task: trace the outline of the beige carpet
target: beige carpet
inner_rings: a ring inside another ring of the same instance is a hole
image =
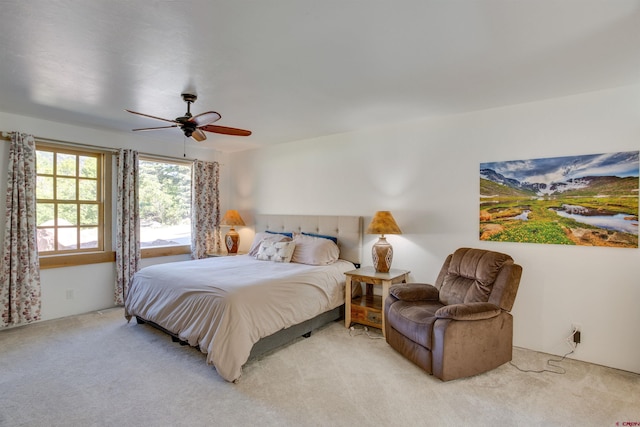
[[[332,324],[303,339],[248,363],[239,382],[235,384],[224,382],[205,361],[205,356],[195,349],[174,344],[168,336],[148,326],[125,322],[121,308],[39,323],[0,332],[0,426],[7,426],[329,426],[557,426],[613,426],[640,421],[640,375],[571,360],[562,362],[566,375],[524,373],[507,364],[489,373],[466,379],[444,383],[426,374],[401,357],[381,339],[371,339],[363,333],[353,336],[339,323]],[[524,369],[544,369],[550,356],[521,349],[514,349],[514,362]]]

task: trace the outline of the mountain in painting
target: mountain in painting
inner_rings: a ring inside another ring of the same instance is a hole
[[[544,183],[521,182],[513,178],[508,178],[492,169],[484,168],[480,170],[481,182],[481,195],[485,197],[506,196],[553,196],[561,194],[565,196],[587,196],[610,195],[638,195],[638,177],[596,176],[590,176],[568,179],[562,182]]]

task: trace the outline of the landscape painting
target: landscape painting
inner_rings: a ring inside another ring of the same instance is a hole
[[[638,219],[639,151],[600,154],[484,163],[480,163],[480,240],[510,242],[638,248]]]

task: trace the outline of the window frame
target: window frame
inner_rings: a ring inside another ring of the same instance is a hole
[[[191,244],[185,245],[176,245],[160,246],[148,248],[141,248],[141,259],[190,254],[191,252]],[[176,159],[168,159],[163,157],[159,157],[148,154],[139,154],[139,161],[143,161],[170,164],[175,164],[189,167],[191,171],[191,184],[193,181],[193,161]],[[192,207],[192,198],[190,198],[190,210]],[[138,193],[140,194],[140,188]]]
[[[62,251],[48,251],[44,254],[39,253],[39,263],[41,269],[64,267],[107,262],[115,262],[115,254],[112,245],[112,152],[86,146],[79,147],[36,140],[36,151],[43,151],[52,152],[55,158],[58,153],[79,156],[85,155],[96,156],[98,161],[97,170],[97,189],[100,193],[97,201],[98,209],[98,236],[99,248],[91,248]],[[40,201],[57,204],[55,196],[53,199],[36,199],[36,204]],[[45,174],[55,179],[57,172],[53,170],[53,174]],[[77,193],[75,203],[82,204]],[[36,163],[36,176],[39,176],[37,168]],[[74,179],[79,180],[79,174]]]

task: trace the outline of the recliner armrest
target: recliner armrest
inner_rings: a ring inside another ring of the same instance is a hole
[[[454,304],[442,307],[435,312],[435,317],[442,319],[463,320],[480,320],[492,318],[498,316],[502,310],[494,304],[482,302],[474,302],[472,303]]]
[[[439,290],[435,287],[433,285],[420,283],[407,283],[405,284],[397,284],[390,287],[389,293],[399,300],[408,301],[439,301]]]

